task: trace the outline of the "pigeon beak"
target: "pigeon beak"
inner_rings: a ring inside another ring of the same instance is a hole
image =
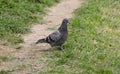
[[[70,24],[70,22],[67,23]]]

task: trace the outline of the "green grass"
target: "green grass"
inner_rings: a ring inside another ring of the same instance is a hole
[[[0,56],[0,62],[3,62],[12,60],[13,58],[6,56]]]
[[[7,71],[2,70],[1,72],[0,70],[0,74],[12,74],[10,73],[14,71],[5,70]]]
[[[0,71],[0,74],[10,74],[9,71]]]
[[[75,17],[71,20],[71,24],[69,26],[69,36],[68,40],[65,45],[65,52],[56,51],[52,52],[47,52],[43,54],[44,58],[49,59],[47,65],[49,65],[45,69],[40,71],[39,74],[120,74],[120,0],[86,0],[82,7],[81,7],[75,11]]]
[[[56,2],[59,2],[59,0],[0,0],[0,39],[6,40],[11,43],[14,44],[23,42],[23,40],[21,36],[21,34],[24,34],[30,31],[30,26],[32,23],[39,22],[38,20],[39,18],[39,20],[42,19],[42,16],[45,12],[45,7],[51,6],[52,5]]]

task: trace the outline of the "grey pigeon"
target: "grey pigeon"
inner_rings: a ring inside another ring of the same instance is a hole
[[[61,26],[55,31],[46,37],[47,38],[39,39],[36,43],[36,44],[41,43],[47,43],[51,45],[51,47],[58,46],[59,46],[61,50],[65,50],[63,49],[63,45],[67,39],[68,36],[67,25],[69,22],[67,18],[63,19]]]

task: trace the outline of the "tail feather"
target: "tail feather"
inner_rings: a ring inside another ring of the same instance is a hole
[[[41,43],[46,43],[46,40],[44,39],[39,39],[36,43],[36,44]]]

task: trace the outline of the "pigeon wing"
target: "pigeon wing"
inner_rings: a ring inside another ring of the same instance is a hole
[[[49,35],[50,39],[54,42],[58,41],[62,36],[62,34],[58,31],[60,30],[56,30],[56,31]]]

